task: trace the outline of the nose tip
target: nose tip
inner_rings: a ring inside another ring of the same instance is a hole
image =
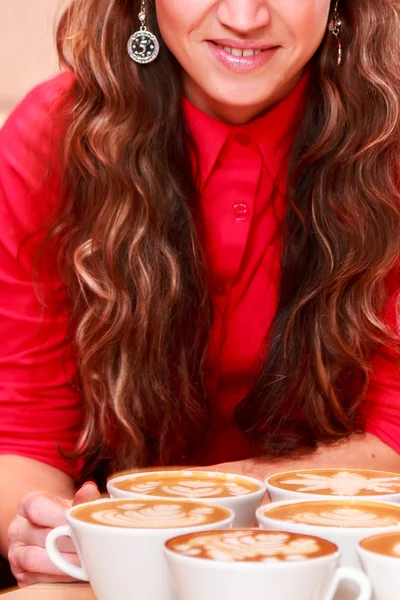
[[[218,11],[218,18],[223,25],[237,32],[244,34],[267,26],[270,21],[270,12],[265,0],[224,0],[219,4]]]

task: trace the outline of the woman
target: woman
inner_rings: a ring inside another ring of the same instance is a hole
[[[245,0],[143,0],[72,0],[58,28],[58,47],[65,72],[33,91],[14,112],[0,135],[1,224],[0,254],[2,355],[0,440],[3,489],[1,496],[1,543],[20,585],[63,579],[47,558],[43,546],[48,529],[62,523],[77,482],[100,470],[103,475],[116,469],[159,464],[199,464],[261,476],[288,468],[329,465],[400,470],[400,379],[397,365],[399,345],[396,322],[400,211],[397,164],[400,153],[400,10],[392,0]],[[97,497],[96,485],[89,483],[75,494],[75,502]]]

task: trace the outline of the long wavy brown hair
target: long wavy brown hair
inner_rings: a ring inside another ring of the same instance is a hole
[[[210,421],[203,376],[203,365],[212,319],[204,260],[196,229],[198,194],[188,147],[192,143],[181,110],[181,70],[163,42],[158,60],[142,69],[127,56],[126,42],[137,26],[138,0],[72,0],[60,19],[57,36],[62,65],[76,74],[68,100],[73,112],[64,137],[62,180],[66,201],[52,232],[63,242],[60,248],[73,303],[72,322],[78,358],[81,391],[86,410],[81,449],[94,461],[108,459],[113,470],[175,460],[189,462]],[[267,457],[287,456],[313,449],[320,443],[332,443],[358,430],[357,409],[368,385],[371,353],[382,344],[397,344],[395,334],[384,325],[381,310],[388,296],[386,280],[396,264],[399,252],[400,212],[399,176],[396,168],[400,154],[400,7],[391,0],[340,0],[344,62],[336,69],[337,49],[334,37],[328,33],[311,62],[307,107],[292,151],[287,186],[288,213],[284,224],[279,305],[271,330],[266,335],[266,351],[261,353],[259,381],[236,409],[236,422],[254,446],[254,451]],[[344,379],[357,379],[359,391],[349,398],[341,392]],[[149,26],[161,39],[151,1]]]

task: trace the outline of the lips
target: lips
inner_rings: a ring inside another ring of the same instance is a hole
[[[226,68],[237,73],[249,73],[265,66],[275,55],[279,49],[279,46],[268,46],[264,43],[241,40],[228,40],[208,40],[207,44],[213,55],[218,61],[221,64]]]

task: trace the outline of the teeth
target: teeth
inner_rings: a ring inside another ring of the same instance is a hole
[[[248,57],[255,56],[261,53],[262,51],[263,50],[246,49],[242,50],[237,48],[223,47],[224,51],[238,57]]]

